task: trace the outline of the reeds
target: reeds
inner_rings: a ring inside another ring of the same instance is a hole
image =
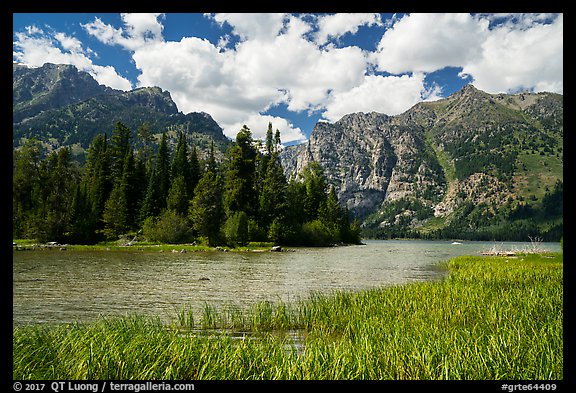
[[[354,292],[336,291],[324,294],[314,293],[308,298],[289,303],[264,301],[245,309],[231,306],[217,309],[207,304],[200,312],[184,307],[177,312],[173,323],[167,325],[154,318],[135,316],[101,320],[95,323],[52,326],[30,326],[14,328],[13,379],[411,379],[563,379],[563,319],[562,254],[527,254],[514,258],[492,257],[460,257],[449,261],[450,276],[442,281],[409,284]]]

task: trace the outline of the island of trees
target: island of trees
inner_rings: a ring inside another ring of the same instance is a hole
[[[213,145],[204,158],[200,158],[197,147],[188,145],[184,132],[179,132],[176,146],[170,150],[165,132],[157,146],[153,142],[148,124],[141,125],[137,131],[138,143],[134,142],[133,131],[118,121],[109,137],[104,133],[98,135],[91,141],[85,164],[74,160],[70,147],[63,147],[46,155],[39,141],[31,139],[13,153],[13,237],[72,244],[90,244],[122,238],[139,236],[151,242],[174,243],[200,242],[212,246],[225,245],[233,247],[255,242],[271,242],[281,245],[326,246],[336,244],[353,244],[361,242],[358,222],[351,220],[347,209],[339,205],[334,189],[330,187],[320,165],[313,162],[301,171],[298,178],[288,182],[278,156],[281,147],[280,132],[269,124],[265,141],[254,140],[250,129],[244,126],[221,159],[216,159]]]

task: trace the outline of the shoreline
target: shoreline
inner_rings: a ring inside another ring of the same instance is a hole
[[[353,244],[335,244],[328,246],[311,246],[299,245],[291,246],[277,245],[272,242],[251,242],[244,246],[231,247],[229,246],[210,246],[202,244],[193,243],[169,244],[142,242],[135,242],[132,244],[118,244],[118,242],[112,242],[100,243],[92,245],[80,244],[60,244],[56,242],[40,243],[25,239],[17,239],[13,241],[13,251],[115,251],[160,252],[185,253],[190,252],[294,252],[299,248],[320,248],[343,247],[358,245],[365,245],[365,243]]]
[[[170,252],[175,253],[198,252],[262,252],[271,251],[275,244],[266,242],[256,243],[252,243],[246,246],[237,247],[219,246],[213,247],[205,245],[192,243],[176,244],[165,244],[137,242],[133,244],[117,244],[117,242],[100,243],[92,245],[80,244],[60,244],[55,242],[41,243],[19,240],[21,241],[13,241],[13,251],[100,251],[105,252],[110,251],[155,252]]]

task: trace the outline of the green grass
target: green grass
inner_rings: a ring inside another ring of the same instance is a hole
[[[552,155],[541,156],[540,154],[526,153],[518,154],[518,161],[517,170],[514,179],[515,188],[518,190],[518,194],[525,198],[528,198],[533,195],[540,199],[544,196],[547,188],[551,190],[553,189],[557,179],[563,180],[563,163],[562,159]]]
[[[169,252],[185,250],[187,252],[193,252],[212,251],[216,250],[223,251],[246,252],[255,251],[267,251],[275,244],[271,242],[251,242],[245,246],[231,247],[224,246],[216,248],[203,244],[169,244],[154,242],[149,242],[139,241],[130,246],[124,245],[120,245],[118,241],[107,241],[91,245],[65,245],[66,250],[83,251],[123,251],[164,252]],[[41,249],[41,247],[37,241],[29,239],[14,239],[13,242],[17,244],[22,250]],[[59,250],[60,246],[53,248]],[[47,246],[45,249],[49,249]]]
[[[137,316],[101,320],[92,324],[17,327],[13,331],[13,379],[487,379],[542,380],[563,378],[563,254],[526,255],[514,258],[496,257],[458,257],[446,263],[451,272],[445,280],[379,288],[358,292],[337,291],[325,294],[315,293],[308,298],[290,303],[261,301],[244,311],[233,307],[218,309],[208,306],[196,314],[189,308],[181,308],[170,325],[162,324],[159,319]]]
[[[425,135],[426,142],[431,148],[434,152],[439,163],[443,169],[447,184],[448,184],[457,180],[454,166],[451,158],[449,154],[445,151],[437,147],[433,136],[431,132],[427,132]]]

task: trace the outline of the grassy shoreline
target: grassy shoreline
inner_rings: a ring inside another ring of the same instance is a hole
[[[108,318],[89,324],[82,323],[54,326],[26,326],[13,329],[13,379],[20,379],[402,379],[471,379],[550,380],[563,379],[563,255],[559,253],[519,255],[515,257],[468,256],[454,258],[447,263],[451,273],[446,279],[435,282],[414,283],[355,292],[338,291],[325,294],[313,294],[308,298],[294,303],[264,302],[255,304],[248,310],[206,308],[198,315],[184,307],[168,325],[155,318],[140,316]]]
[[[150,242],[135,242],[132,244],[121,244],[117,241],[103,242],[91,245],[75,244],[42,244],[32,240],[26,239],[15,239],[13,249],[18,251],[37,250],[53,250],[90,251],[121,251],[162,252],[205,252],[212,251],[235,252],[256,252],[269,251],[275,244],[271,242],[252,242],[245,246],[232,247],[224,246],[213,247],[203,244],[190,243],[180,244],[170,244]]]

